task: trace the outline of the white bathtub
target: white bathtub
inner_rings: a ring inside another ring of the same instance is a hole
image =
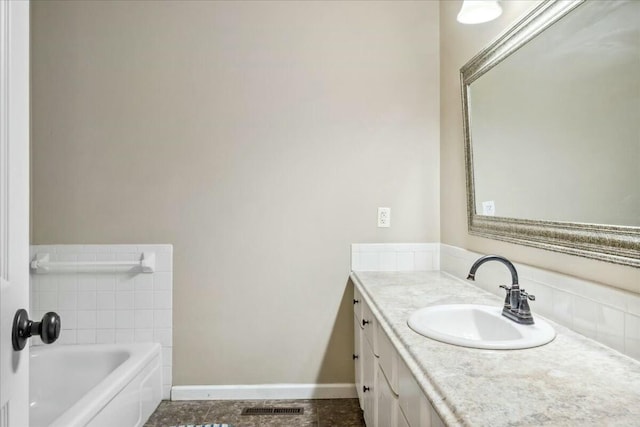
[[[162,389],[161,348],[159,344],[145,343],[127,344],[36,346],[31,347],[30,380],[30,427],[116,426],[127,427],[142,426],[161,401]]]

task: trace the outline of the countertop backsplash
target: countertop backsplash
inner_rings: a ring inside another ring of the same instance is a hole
[[[521,264],[514,263],[518,271],[520,286],[537,298],[530,303],[534,318],[538,314],[640,361],[640,295],[594,282]],[[423,271],[440,270],[464,280],[475,260],[484,255],[454,246],[435,243],[415,243],[411,244],[352,244],[352,271]],[[499,296],[504,296],[504,291],[498,286],[510,284],[510,274],[503,264],[489,263],[483,265],[477,272],[475,281],[469,283]],[[414,261],[409,269],[409,260],[412,256]]]

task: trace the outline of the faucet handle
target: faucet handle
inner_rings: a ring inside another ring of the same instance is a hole
[[[504,285],[500,285],[499,287],[505,289],[508,293],[511,289],[511,287]]]
[[[521,289],[520,294],[522,299],[528,299],[532,301],[533,301],[536,299],[534,295],[531,295],[527,293],[524,289]]]
[[[533,324],[535,323],[531,314],[530,308],[527,300],[535,300],[535,296],[528,294],[523,288],[519,294],[519,304],[517,312],[518,323],[527,324]]]

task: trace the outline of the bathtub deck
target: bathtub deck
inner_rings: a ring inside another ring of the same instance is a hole
[[[327,427],[331,426],[350,427],[365,427],[357,399],[319,399],[317,400],[262,400],[240,401],[163,401],[150,418],[144,427],[165,427],[190,424],[227,423],[236,427],[259,427],[264,426]],[[239,415],[244,407],[260,407],[261,406],[286,407],[304,407],[304,415],[285,415],[247,416]]]

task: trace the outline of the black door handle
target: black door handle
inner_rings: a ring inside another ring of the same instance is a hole
[[[12,338],[12,343],[15,351],[20,351],[24,349],[27,339],[34,335],[39,335],[44,344],[49,344],[55,342],[58,338],[60,334],[61,326],[60,316],[54,312],[49,312],[45,314],[40,322],[35,322],[29,319],[28,313],[25,309],[21,309],[16,312],[13,323]]]

